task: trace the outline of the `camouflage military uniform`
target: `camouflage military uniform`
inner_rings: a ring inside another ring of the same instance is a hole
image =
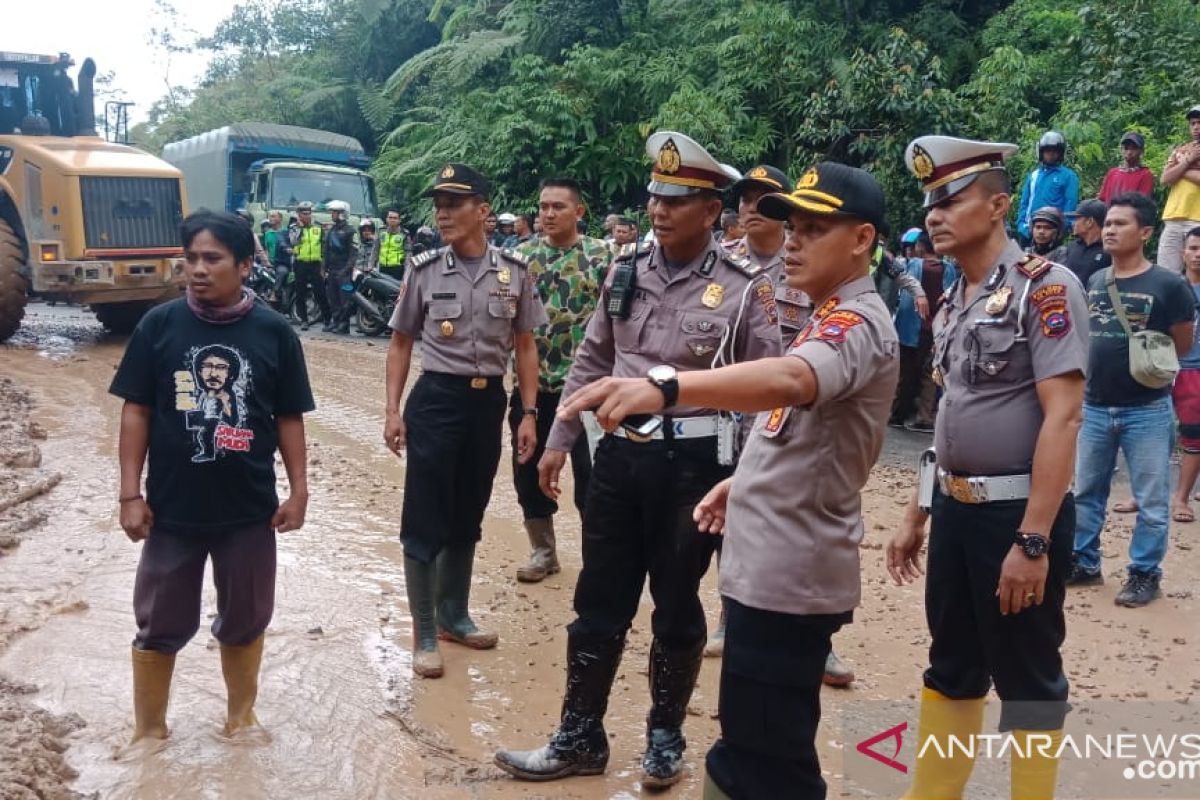
[[[537,468],[577,347],[583,340],[588,322],[594,310],[613,256],[609,243],[590,237],[580,237],[574,245],[565,249],[556,247],[543,240],[527,242],[516,249],[530,260],[532,278],[550,321],[535,333],[540,361],[538,395],[538,449],[526,464],[513,463],[515,489],[526,520],[543,520],[557,513],[557,504],[539,489]],[[582,512],[590,468],[590,460],[586,439],[581,437],[572,451],[575,505]],[[519,389],[514,389],[510,406],[510,421],[514,437],[522,414]]]

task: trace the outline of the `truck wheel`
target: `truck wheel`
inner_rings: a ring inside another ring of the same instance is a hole
[[[27,282],[21,271],[24,264],[23,250],[20,239],[6,221],[0,218],[0,341],[4,341],[17,331],[24,314],[27,297]]]
[[[154,304],[143,301],[129,302],[100,304],[94,306],[94,312],[99,322],[109,331],[115,334],[130,334],[144,315]]]

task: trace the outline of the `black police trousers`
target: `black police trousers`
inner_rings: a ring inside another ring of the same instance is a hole
[[[651,625],[654,637],[672,650],[699,646],[706,638],[706,621],[697,588],[709,565],[718,536],[700,532],[692,518],[694,506],[716,483],[732,474],[732,468],[717,464],[715,438],[637,443],[608,434],[600,441],[591,475],[582,523],[582,566],[573,600],[577,617],[567,628],[572,635],[603,637],[624,636],[636,614],[647,575],[654,604]]]
[[[517,430],[524,416],[519,389],[514,388],[510,400],[509,423],[512,440],[512,465],[514,486],[525,520],[551,518],[558,510],[558,503],[542,492],[539,482],[538,463],[545,451],[545,447],[561,396],[560,392],[538,392],[536,401],[537,415],[537,444],[533,456],[524,464],[518,463],[516,442]],[[572,449],[570,455],[574,489],[574,502],[579,514],[583,513],[591,469],[591,459],[586,435],[581,435]]]
[[[1068,680],[1063,670],[1060,648],[1065,638],[1064,600],[1073,547],[1075,523],[1074,497],[1067,494],[1052,527],[1048,574],[1043,603],[1006,616],[1000,615],[997,591],[1003,561],[1011,549],[1026,508],[1026,500],[963,504],[936,491],[934,496],[928,554],[926,589],[926,613],[932,639],[929,668],[924,675],[924,685],[954,700],[984,697],[993,683],[1002,702],[1000,729],[1053,730],[1061,728],[1067,712]]]
[[[831,637],[853,614],[795,615],[748,607],[730,598],[723,598],[726,605],[726,635],[721,668],[719,711],[721,734],[706,756],[706,772],[731,800],[757,800],[761,798],[789,798],[793,800],[822,800],[827,796],[815,743],[821,711],[820,695],[826,659],[831,649]]]
[[[445,545],[474,543],[481,539],[481,528],[501,453],[501,438],[505,401],[502,377],[475,379],[487,382],[485,388],[471,388],[472,377],[428,372],[419,377],[404,408],[407,458],[400,536],[405,554],[423,563],[431,563]]]
[[[320,309],[323,317],[326,321],[330,321],[330,309],[321,275],[321,263],[297,261],[294,266],[295,278],[295,307],[297,315],[301,321],[309,321],[309,313],[308,302],[310,289],[314,295],[317,305]]]

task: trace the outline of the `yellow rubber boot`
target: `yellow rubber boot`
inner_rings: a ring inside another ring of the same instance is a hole
[[[917,749],[919,755],[924,748],[924,758],[917,758],[912,784],[902,800],[960,800],[973,768],[974,760],[963,748],[972,748],[971,738],[982,731],[985,698],[954,700],[930,688],[924,688],[922,694]],[[931,743],[926,748],[926,741],[933,736],[937,744]]]
[[[166,719],[170,688],[176,656],[172,654],[132,648],[135,730],[131,743],[147,738],[163,740],[169,735]]]
[[[1012,752],[1011,771],[1011,800],[1053,800],[1054,796],[1059,760],[1057,756],[1063,737],[1062,729],[1035,731],[1018,729],[1012,732],[1016,745]]]
[[[234,646],[220,645],[222,670],[227,690],[227,719],[224,730],[227,735],[233,734],[239,730],[259,724],[253,710],[257,694],[259,673],[263,648],[263,634],[245,646]]]

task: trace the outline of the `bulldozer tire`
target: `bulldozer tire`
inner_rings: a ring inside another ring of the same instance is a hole
[[[6,221],[0,218],[0,341],[4,341],[16,332],[24,315],[27,298],[27,282],[21,271],[24,264],[23,249],[20,239]]]
[[[132,333],[140,320],[154,304],[150,302],[140,301],[100,304],[94,306],[95,315],[99,321],[109,332],[122,335]]]

